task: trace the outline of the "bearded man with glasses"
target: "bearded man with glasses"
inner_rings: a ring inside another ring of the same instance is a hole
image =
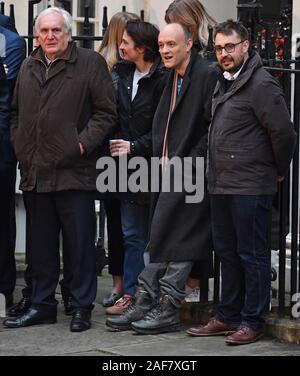
[[[269,306],[271,275],[271,262],[270,239],[272,197],[277,191],[277,182],[281,182],[288,170],[294,152],[296,137],[282,91],[277,82],[263,67],[260,57],[256,52],[249,50],[248,30],[240,23],[229,20],[215,27],[214,37],[219,79],[213,96],[212,113],[212,121],[209,133],[208,178],[208,186],[211,197],[212,228],[214,247],[221,260],[222,282],[222,297],[215,316],[207,325],[189,329],[187,333],[192,336],[213,336],[228,335],[225,343],[236,345],[248,344],[256,341],[263,335],[264,323],[263,316]]]

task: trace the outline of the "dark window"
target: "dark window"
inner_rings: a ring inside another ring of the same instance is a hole
[[[72,7],[73,3],[72,5],[73,0],[60,0],[62,1],[56,0],[54,5],[58,7],[62,7],[66,10],[72,15]]]
[[[95,0],[78,0],[78,4],[77,15],[79,17],[84,17],[85,15],[85,6],[88,6],[89,8],[89,17],[91,18],[95,18]]]

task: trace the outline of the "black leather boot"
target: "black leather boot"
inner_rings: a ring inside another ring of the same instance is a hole
[[[131,329],[131,322],[141,320],[146,314],[148,312],[152,309],[156,302],[151,297],[148,292],[142,289],[138,289],[136,293],[132,304],[130,304],[128,308],[119,316],[111,317],[106,320],[106,324],[108,327],[118,331],[123,331]]]
[[[82,332],[87,330],[91,328],[91,311],[86,309],[78,308],[74,308],[72,314],[72,319],[70,325],[70,331],[73,332]]]
[[[138,321],[132,322],[131,327],[136,332],[143,334],[156,334],[168,332],[179,331],[181,326],[177,307],[174,305],[172,297],[169,295],[165,294],[161,296],[158,304],[149,312],[146,315],[143,319]]]
[[[30,308],[31,304],[31,299],[28,297],[23,297],[20,301],[11,307],[8,311],[8,316],[11,317],[16,317],[22,315]]]

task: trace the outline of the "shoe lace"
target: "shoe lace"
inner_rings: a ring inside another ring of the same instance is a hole
[[[119,307],[125,306],[126,305],[132,301],[132,297],[130,296],[122,296],[116,303],[115,305]]]
[[[82,316],[82,312],[78,310],[79,311],[75,311],[75,313],[73,317],[75,319],[81,318]]]
[[[162,313],[162,306],[159,304],[158,304],[149,312],[148,316],[155,319],[161,315]]]
[[[29,298],[23,297],[19,302],[17,306],[18,309],[22,309],[28,304],[29,300]]]
[[[133,300],[125,309],[123,312],[123,314],[129,314],[135,310],[136,306],[135,302]]]
[[[240,326],[237,331],[237,333],[242,335],[247,334],[247,332],[251,329],[246,326]]]

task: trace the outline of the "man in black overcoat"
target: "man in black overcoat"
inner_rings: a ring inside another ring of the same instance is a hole
[[[198,260],[206,260],[212,253],[209,207],[207,195],[203,184],[204,195],[198,202],[188,203],[186,188],[178,192],[171,183],[171,189],[168,193],[161,189],[158,193],[152,193],[151,224],[148,249],[151,262],[139,276],[139,288],[135,297],[135,301],[122,316],[107,319],[106,325],[114,329],[121,330],[131,329],[143,334],[153,334],[177,330],[181,327],[177,311],[185,295],[185,284],[194,262]],[[204,163],[200,172],[196,167],[196,158],[204,160],[207,150],[207,133],[210,120],[210,112],[212,93],[216,83],[216,76],[208,62],[201,58],[193,47],[192,38],[188,30],[180,24],[169,24],[161,32],[159,36],[159,46],[161,55],[166,68],[171,70],[170,78],[164,91],[154,119],[153,128],[153,156],[161,158],[162,162],[162,176],[171,164],[172,158],[177,157],[181,162],[186,157],[190,157],[192,162],[191,174],[193,179],[204,177]]]

